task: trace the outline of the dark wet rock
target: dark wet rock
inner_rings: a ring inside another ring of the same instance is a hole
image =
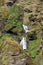
[[[17,0],[12,0],[14,4],[16,1],[17,3]]]
[[[42,46],[39,48],[42,49]]]
[[[5,33],[8,33],[14,35],[18,35],[17,32],[13,32],[9,30]]]
[[[15,53],[12,53],[11,56],[15,56],[19,55],[19,52]]]
[[[38,21],[37,20],[36,16],[35,18],[34,15],[30,15],[29,20],[34,22]]]
[[[24,9],[25,12],[32,13],[32,10],[26,9]]]
[[[39,0],[42,2],[43,2],[43,0]]]
[[[30,36],[29,40],[34,40],[38,38],[35,36]]]
[[[7,2],[6,5],[8,6],[12,6],[14,4],[11,2]]]
[[[31,34],[29,35],[28,36],[29,40],[36,40],[37,39],[37,35]]]

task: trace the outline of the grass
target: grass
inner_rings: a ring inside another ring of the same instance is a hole
[[[19,5],[18,7],[15,3],[14,5],[10,7],[11,6],[8,6],[9,14],[10,14],[7,21],[5,26],[5,30],[8,30],[14,26],[16,26],[16,29],[15,27],[13,31],[21,31],[22,27],[21,27],[23,20],[18,20],[18,16],[19,18],[20,14],[23,14],[22,7],[21,9]]]
[[[39,60],[38,59],[38,58],[36,54],[38,48],[40,44],[41,38],[40,33],[38,33],[37,38],[38,36],[37,40],[30,41],[29,43],[28,50],[31,55],[31,56],[34,60],[35,61]]]
[[[2,38],[0,38],[0,46],[1,48],[1,44],[3,43],[3,40],[10,37],[10,34],[5,34],[5,36],[4,34]]]

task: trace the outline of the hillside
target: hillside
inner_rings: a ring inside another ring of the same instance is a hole
[[[43,65],[43,0],[0,0],[0,65]],[[23,37],[25,37],[26,35],[27,48],[28,49],[24,50],[23,49],[20,45],[20,43]],[[26,34],[23,28],[23,24],[24,25],[28,26],[28,31]],[[12,60],[12,62],[8,62],[10,61],[10,56]]]

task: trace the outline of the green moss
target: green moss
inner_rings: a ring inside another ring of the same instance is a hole
[[[8,30],[14,26],[15,26],[17,27],[13,29],[13,31],[17,31],[22,30],[22,26],[23,20],[22,21],[18,20],[18,16],[19,18],[20,14],[23,14],[22,8],[21,8],[15,4],[11,7],[8,7],[8,9],[10,13],[10,14],[7,21],[5,26],[5,30]]]
[[[2,44],[4,39],[11,37],[10,36],[10,34],[7,34],[3,35],[0,39],[0,48]]]

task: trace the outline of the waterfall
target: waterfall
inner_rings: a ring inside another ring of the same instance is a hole
[[[23,28],[26,34],[28,31],[28,26],[23,24]]]
[[[23,48],[23,50],[28,48],[27,47],[26,37],[23,37],[20,43],[20,44]]]
[[[23,48],[24,49],[22,50],[27,49],[27,47],[26,36],[24,38],[24,35],[20,43],[20,44]],[[23,28],[25,32],[24,34],[28,32],[28,26],[27,26],[23,24]]]

